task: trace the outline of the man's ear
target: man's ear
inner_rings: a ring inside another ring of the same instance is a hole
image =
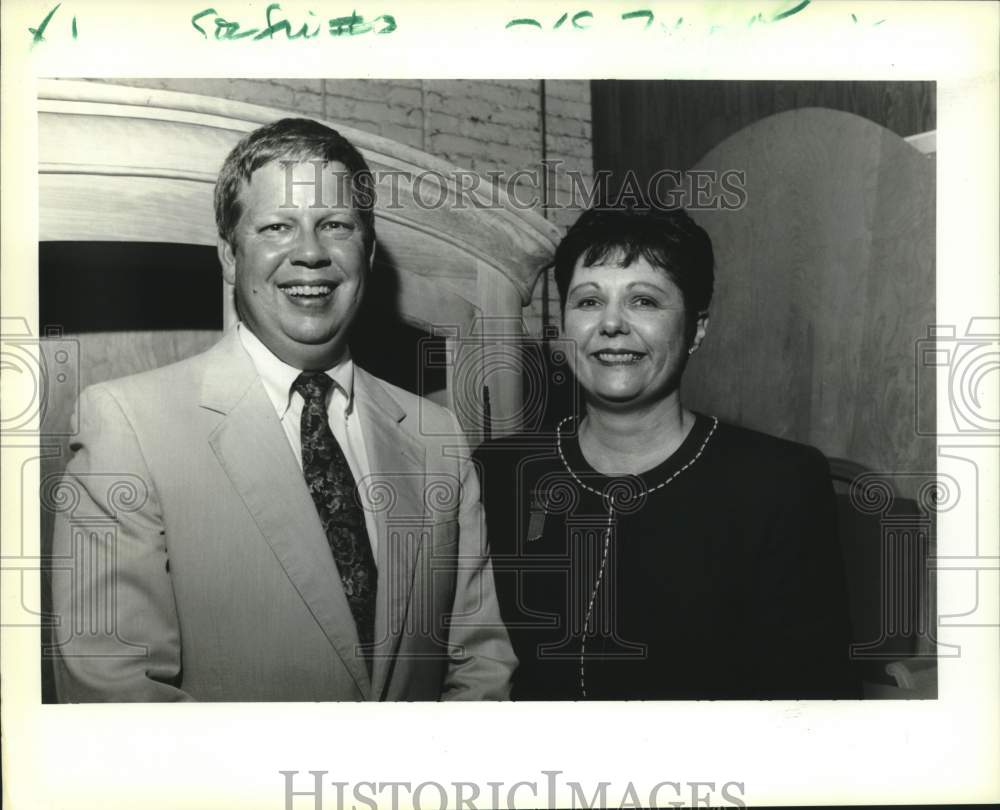
[[[220,236],[217,239],[217,251],[221,267],[224,280],[230,284],[235,284],[236,272],[236,262],[234,249],[228,241]]]

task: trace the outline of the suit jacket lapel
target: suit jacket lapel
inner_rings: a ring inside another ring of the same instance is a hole
[[[425,450],[423,444],[400,426],[407,415],[376,378],[355,367],[355,395],[371,473],[361,488],[369,495],[366,502],[373,511],[378,533],[377,558],[379,577],[375,630],[376,646],[373,664],[373,698],[378,699],[384,692],[393,668],[406,620],[418,552],[423,535],[428,531],[424,501],[425,467]]]
[[[363,659],[354,653],[359,640],[348,602],[317,513],[278,418],[251,361],[243,349],[235,330],[231,330],[216,347],[218,358],[213,357],[202,388],[202,406],[226,415],[209,439],[212,448],[290,580],[340,656],[364,697],[370,697],[371,685]]]

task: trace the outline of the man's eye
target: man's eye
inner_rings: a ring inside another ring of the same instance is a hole
[[[288,229],[288,225],[285,223],[272,223],[264,226],[261,230],[263,232],[282,232]]]
[[[353,224],[339,221],[325,221],[320,227],[325,230],[353,230]]]

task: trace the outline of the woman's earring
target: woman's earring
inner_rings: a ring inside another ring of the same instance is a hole
[[[691,346],[688,350],[688,355],[692,355],[695,351],[695,347],[693,346]]]

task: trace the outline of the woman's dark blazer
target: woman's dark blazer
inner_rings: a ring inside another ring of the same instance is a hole
[[[836,533],[836,508],[827,462],[817,449],[699,416],[685,443],[665,463],[635,479],[615,479],[599,475],[584,461],[574,434],[564,435],[560,452],[553,437],[522,435],[487,443],[476,452],[501,610],[520,662],[511,696],[522,699],[724,699],[859,698],[859,683],[849,655],[850,629],[842,560]],[[604,555],[604,532],[608,525],[607,494],[615,488],[634,499],[616,511],[608,554]]]

